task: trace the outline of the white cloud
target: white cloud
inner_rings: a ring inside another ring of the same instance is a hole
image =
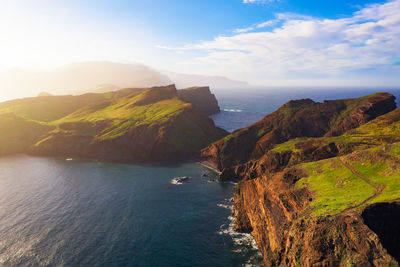
[[[279,21],[277,20],[270,20],[257,24],[257,28],[263,28],[273,26]]]
[[[269,27],[276,25],[279,21],[278,19],[273,19],[275,20],[269,20],[261,23],[255,24],[253,26],[245,28],[240,28],[233,30],[233,33],[245,33],[253,31],[259,29]]]
[[[383,72],[387,70],[400,74],[400,67],[393,64],[392,59],[400,55],[400,0],[395,0],[384,3],[367,6],[347,18],[335,19],[324,19],[293,14],[278,14],[276,20],[269,21],[244,29],[238,29],[233,36],[219,36],[212,40],[200,42],[184,48],[203,51],[205,55],[195,59],[192,64],[218,74],[244,79],[255,80],[265,80],[292,77],[296,78],[331,77],[347,77],[352,73],[364,73],[370,69]],[[272,30],[257,32],[250,32],[255,29],[275,25],[278,21],[282,22]],[[257,0],[244,0],[248,2],[254,2]]]
[[[237,33],[245,33],[251,31],[255,30],[254,29],[254,27],[250,27],[246,28],[242,28],[236,29],[232,32]]]

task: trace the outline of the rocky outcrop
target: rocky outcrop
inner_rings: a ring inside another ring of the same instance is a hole
[[[290,101],[274,112],[268,115],[258,122],[246,128],[239,130],[224,138],[212,144],[202,151],[202,158],[210,165],[220,170],[261,158],[264,155],[276,145],[297,137],[310,137],[337,136],[349,130],[357,127],[379,116],[391,111],[396,108],[394,95],[386,93],[377,93],[363,98],[328,101],[321,103],[317,103],[309,99]]]
[[[400,233],[397,226],[400,221],[400,210],[398,186],[400,135],[400,109],[395,109],[394,98],[388,94],[377,94],[355,100],[329,101],[322,103],[315,103],[310,100],[291,101],[261,121],[243,130],[238,131],[211,145],[204,152],[214,154],[214,164],[223,169],[220,175],[220,180],[233,180],[238,182],[234,198],[234,217],[237,231],[251,233],[263,255],[265,266],[399,266],[400,250],[397,245],[400,239]],[[233,152],[236,158],[226,158],[228,151]],[[307,113],[320,111],[320,115],[311,115]],[[244,151],[247,156],[239,155],[238,151]],[[311,129],[301,128],[297,130],[292,127],[307,127]],[[231,162],[243,162],[234,166]],[[286,121],[274,122],[278,118]],[[291,140],[291,136],[302,136]],[[264,129],[271,129],[265,135]],[[281,134],[277,133],[277,129],[283,130]],[[317,125],[312,129],[314,121]]]
[[[375,233],[377,234],[383,245],[392,256],[400,263],[400,250],[398,249],[398,245],[400,241],[400,230],[398,226],[400,222],[400,204],[395,202],[391,203],[379,203],[372,205],[368,207],[363,211],[361,215],[365,224]]]
[[[176,91],[179,98],[186,102],[192,103],[195,106],[204,112],[205,114],[210,115],[217,113],[220,111],[217,100],[214,94],[212,94],[209,87],[193,87],[184,89]]]
[[[220,180],[225,181],[231,180],[236,181],[253,179],[264,174],[277,172],[300,163],[316,161],[348,154],[354,151],[385,144],[390,144],[400,142],[400,136],[397,132],[392,130],[398,127],[400,119],[400,108],[398,108],[369,122],[361,127],[348,131],[345,135],[337,137],[303,138],[291,140],[269,151],[259,159],[223,169],[220,175]]]
[[[398,209],[386,209],[388,215],[396,213],[396,217],[377,219],[373,216],[380,216],[369,207],[361,214],[356,211],[350,211],[331,216],[310,216],[306,208],[313,199],[313,194],[305,188],[300,189],[295,186],[296,182],[306,174],[301,170],[294,167],[270,176],[264,176],[239,183],[235,195],[234,215],[236,219],[236,230],[252,234],[255,239],[260,250],[263,254],[265,266],[397,266],[396,256],[399,250],[395,249],[394,253],[388,253],[400,236],[396,226],[400,222]],[[389,226],[387,222],[391,220],[391,230],[386,229],[386,236],[390,238],[386,245],[382,240],[381,234],[372,227],[370,223],[365,224],[364,220],[369,220],[383,231],[385,231],[384,225]]]

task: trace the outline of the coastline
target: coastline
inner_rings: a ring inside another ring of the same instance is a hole
[[[197,164],[203,165],[202,166],[207,168],[213,171],[219,175],[222,173],[222,172],[217,169],[213,167],[205,161],[197,161]]]

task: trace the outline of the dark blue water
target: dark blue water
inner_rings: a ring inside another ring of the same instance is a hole
[[[22,156],[0,158],[0,266],[243,266],[255,252],[250,245],[248,237],[242,235],[232,236],[229,227],[231,210],[227,208],[234,189],[233,184],[212,182],[208,180],[216,177],[213,172],[195,163],[188,163],[176,166],[146,166],[113,164],[92,162],[80,162]],[[171,178],[190,175],[191,180],[181,185],[171,185]],[[201,174],[207,174],[208,178],[202,178]]]

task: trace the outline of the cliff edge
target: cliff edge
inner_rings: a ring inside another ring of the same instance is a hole
[[[180,99],[186,102],[191,103],[195,106],[201,110],[207,115],[212,115],[221,111],[219,107],[218,102],[214,94],[212,94],[209,87],[189,87],[191,88],[182,89],[177,91],[177,94]]]
[[[317,103],[310,100],[290,101],[278,110],[257,123],[236,132],[210,145],[205,151],[209,151],[213,148],[220,167],[224,167],[219,179],[238,181],[234,198],[234,216],[236,230],[252,234],[264,258],[264,266],[399,266],[400,250],[397,244],[400,239],[400,232],[397,226],[400,222],[400,109],[395,109],[394,97],[386,92],[357,99],[333,101]],[[233,157],[226,159],[228,151],[233,151]],[[245,151],[244,157],[239,158],[239,151]],[[275,121],[280,118],[284,121]]]
[[[314,102],[310,99],[297,100],[291,101],[285,104],[276,111],[268,115],[259,121],[247,127],[237,131],[214,143],[202,150],[202,158],[210,165],[219,170],[248,162],[249,161],[259,159],[276,145],[298,137],[310,137],[337,136],[342,134],[346,131],[357,127],[377,117],[393,110],[396,106],[394,96],[387,93],[377,93],[360,98],[328,101],[321,103]]]
[[[123,89],[118,91],[99,94],[94,93],[77,96],[51,96],[23,99],[0,103],[0,112],[6,121],[16,126],[12,131],[7,129],[9,124],[0,123],[0,132],[9,132],[0,136],[0,154],[27,152],[34,155],[94,159],[123,162],[171,161],[199,155],[199,150],[212,142],[226,135],[225,131],[216,127],[211,119],[197,106],[180,98],[174,85],[141,89]],[[203,95],[196,91],[192,95]]]

